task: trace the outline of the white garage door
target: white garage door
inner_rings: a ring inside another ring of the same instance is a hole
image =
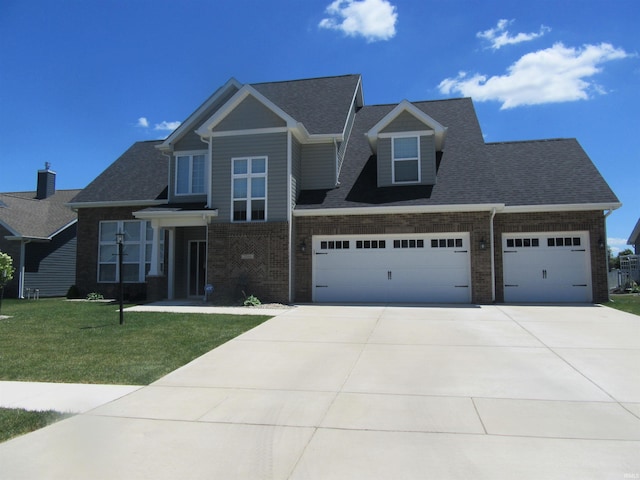
[[[467,303],[471,301],[469,233],[452,233],[432,235],[369,235],[313,237],[313,268],[314,302],[416,302],[439,303]]]
[[[587,232],[554,232],[552,233],[529,233],[503,234],[504,296],[506,302],[592,302],[589,237]]]

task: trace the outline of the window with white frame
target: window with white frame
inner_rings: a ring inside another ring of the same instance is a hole
[[[237,222],[250,221],[266,221],[266,215],[267,167],[267,157],[248,157],[244,158],[236,158],[232,159],[232,220]]]
[[[145,278],[151,267],[151,255],[153,239],[153,230],[149,221],[104,221],[100,223],[98,265],[98,281],[107,283],[119,281],[118,248],[116,241],[116,232],[124,232],[123,257],[122,268],[123,282],[133,283],[144,282]],[[163,250],[164,246],[162,235],[160,240],[160,258],[164,258]],[[163,266],[161,261],[160,267],[162,271]]]
[[[419,136],[409,136],[405,137],[392,137],[392,159],[393,163],[392,167],[393,183],[416,183],[420,182],[420,167]]]
[[[205,193],[205,164],[206,154],[202,153],[186,154],[176,154],[176,186],[175,191],[176,195],[202,194]]]

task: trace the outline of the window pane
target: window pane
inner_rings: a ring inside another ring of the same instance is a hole
[[[100,242],[115,242],[115,236],[117,229],[117,222],[102,222],[100,230]]]
[[[101,245],[99,255],[99,263],[116,263],[117,254],[116,245],[113,245]]]
[[[233,217],[234,221],[242,221],[247,219],[246,202],[246,201],[242,200],[244,201],[234,201],[234,210]]]
[[[123,225],[125,236],[125,242],[140,242],[140,224],[139,220],[134,222],[124,222]]]
[[[234,185],[234,189],[233,194],[234,198],[247,198],[247,178],[240,178],[238,179],[234,179],[233,183]]]
[[[251,166],[251,173],[254,174],[261,173],[265,173],[266,171],[266,159],[264,158],[254,158],[256,159],[252,159]]]
[[[246,159],[243,159],[239,160],[234,160],[233,171],[234,175],[243,174],[247,174],[248,170],[247,169],[247,161]]]
[[[204,193],[205,189],[205,159],[204,155],[193,155],[192,182],[192,193]]]
[[[139,282],[139,264],[124,264],[122,273],[124,282]]]
[[[266,180],[263,176],[258,178],[253,178],[251,184],[251,194],[252,198],[265,198],[265,188]]]
[[[147,242],[151,242],[153,239],[153,229],[150,221],[147,221],[146,224],[146,234],[145,232]]]
[[[123,262],[128,263],[134,262],[138,262],[140,258],[140,244],[128,245],[125,244],[123,250]]]
[[[413,158],[418,158],[418,148],[417,137],[410,137],[406,138],[394,138],[394,159]]]
[[[189,163],[190,157],[186,156],[181,156],[176,158],[177,164],[177,168],[176,191],[179,194],[184,194],[189,193]]]
[[[99,266],[99,282],[112,282],[116,281],[116,264],[104,265],[104,264]]]
[[[414,161],[402,161],[394,163],[395,175],[395,182],[418,182],[418,160]]]
[[[251,220],[265,220],[265,200],[253,200],[251,203],[252,209]]]

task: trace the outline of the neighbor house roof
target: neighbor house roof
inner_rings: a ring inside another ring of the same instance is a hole
[[[635,245],[637,244],[640,237],[640,219],[639,219],[634,228],[627,242],[630,245]]]
[[[167,194],[169,159],[155,148],[163,141],[143,141],[134,144],[74,198],[70,202],[72,207],[93,206],[98,206],[102,203],[130,205],[149,205],[166,202]]]
[[[65,205],[81,190],[58,190],[52,195],[43,199],[36,199],[36,192],[22,192],[0,193],[0,223],[15,237],[29,239],[49,240],[59,232],[77,221],[77,214]]]

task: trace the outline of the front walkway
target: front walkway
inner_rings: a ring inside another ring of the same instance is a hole
[[[310,305],[291,309],[147,386],[108,404],[0,445],[1,478],[141,478],[310,479],[469,479],[567,479],[638,478],[640,474],[640,320],[637,316],[598,306],[566,307],[493,306],[439,307],[339,307]]]

